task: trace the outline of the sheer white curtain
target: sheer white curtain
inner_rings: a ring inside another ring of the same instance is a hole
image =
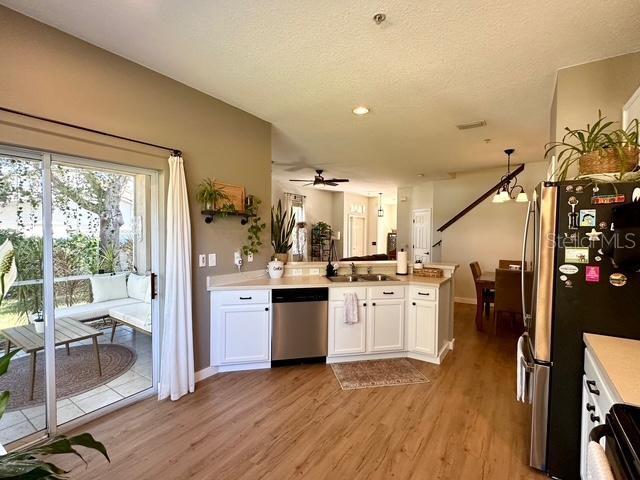
[[[169,159],[169,184],[166,223],[167,227],[165,276],[166,280],[159,389],[159,400],[170,397],[174,401],[186,394],[194,391],[195,382],[192,321],[191,249],[191,231],[186,184],[182,157],[172,155]]]

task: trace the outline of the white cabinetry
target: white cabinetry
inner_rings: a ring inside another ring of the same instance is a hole
[[[229,291],[213,292],[211,297],[212,323],[211,339],[212,365],[219,367],[221,371],[236,370],[265,367],[269,367],[271,344],[271,318],[270,293],[267,289],[258,291]]]
[[[367,322],[367,303],[362,300],[358,300],[358,314],[359,322],[350,324],[345,322],[345,310],[343,301],[331,301],[329,306],[328,345],[328,350],[329,356],[336,355],[345,355],[362,354],[366,352],[366,330],[365,326]]]
[[[404,322],[405,304],[404,300],[381,300],[373,299],[370,303],[367,320],[369,334],[368,345],[368,351],[373,352],[391,352],[404,350]]]
[[[426,355],[437,355],[437,350],[436,346],[437,340],[437,303],[429,301],[411,299],[408,308],[408,351]]]

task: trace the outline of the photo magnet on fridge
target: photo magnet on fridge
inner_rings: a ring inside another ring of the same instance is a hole
[[[566,247],[565,250],[565,257],[564,262],[567,263],[580,264],[584,264],[589,263],[589,248],[573,247]]]
[[[586,266],[585,268],[585,272],[586,282],[591,283],[598,283],[600,280],[600,267],[598,266]]]
[[[579,211],[579,227],[596,227],[596,209],[583,209]]]

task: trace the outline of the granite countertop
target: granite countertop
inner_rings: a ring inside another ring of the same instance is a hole
[[[640,406],[640,367],[640,341],[586,333],[582,336],[586,345],[595,361],[608,382],[615,390],[615,394],[625,403]]]
[[[351,283],[341,282],[332,282],[323,276],[286,276],[279,279],[272,279],[267,277],[263,277],[245,281],[220,285],[211,285],[206,288],[210,291],[257,289],[303,288],[322,287],[369,287],[379,285],[425,285],[432,286],[437,288],[452,279],[449,277],[433,278],[409,275],[405,276],[391,275],[398,280],[382,281],[359,281]]]

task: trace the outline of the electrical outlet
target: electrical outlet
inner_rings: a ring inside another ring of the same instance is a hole
[[[234,265],[240,269],[243,263],[243,261],[242,256],[240,251],[235,251],[234,254]]]
[[[217,255],[214,253],[210,253],[208,256],[208,265],[211,267],[215,267],[217,264]]]
[[[247,256],[247,260],[249,263],[253,262],[254,258],[253,253],[249,252]]]
[[[199,257],[199,267],[206,267],[207,263],[206,255],[204,254],[200,254]]]
[[[303,270],[301,269],[292,269],[292,271],[291,275],[294,276],[302,276],[303,272]]]
[[[312,276],[316,276],[320,275],[320,269],[316,268],[313,268],[309,270],[309,275]]]

